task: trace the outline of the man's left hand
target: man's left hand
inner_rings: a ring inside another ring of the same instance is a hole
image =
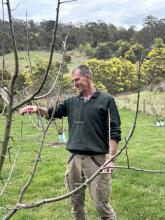
[[[111,162],[106,165],[106,167],[100,172],[103,173],[112,174],[112,173],[114,170],[115,166],[115,162],[113,161],[111,161]],[[107,159],[106,163],[108,161]]]

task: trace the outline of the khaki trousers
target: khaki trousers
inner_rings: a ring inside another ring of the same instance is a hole
[[[106,159],[106,155],[97,155],[93,156],[81,155],[71,154],[69,157],[68,162],[68,166],[67,168],[65,181],[68,188],[70,192],[79,186],[88,178],[94,173],[98,170],[99,166],[100,166],[104,163]],[[114,211],[110,205],[108,203],[110,192],[111,187],[110,186],[110,176],[107,174],[99,174],[94,180],[87,185],[91,197],[95,205],[97,211],[99,215],[102,220],[114,220],[116,219]],[[82,190],[77,193],[73,194],[71,197],[72,212],[73,218],[75,220],[87,220],[87,215],[85,205],[85,186]]]

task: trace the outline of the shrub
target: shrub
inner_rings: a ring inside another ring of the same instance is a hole
[[[85,55],[90,56],[88,57],[93,57],[93,56],[95,52],[96,51],[92,48],[91,44],[87,43],[80,45],[80,50],[83,51],[84,51]]]
[[[105,86],[108,91],[114,94],[122,91],[126,91],[133,90],[136,88],[137,84],[137,73],[136,66],[129,61],[124,60],[117,58],[113,58],[108,60],[104,60],[90,59],[85,63],[89,66],[93,73],[94,81],[96,85],[100,83]]]
[[[107,59],[112,57],[112,52],[110,48],[108,47],[107,43],[101,43],[100,45],[96,47],[96,51],[94,55],[95,58],[100,59]]]
[[[70,63],[71,61],[71,56],[67,54],[64,55],[64,60],[66,63]]]

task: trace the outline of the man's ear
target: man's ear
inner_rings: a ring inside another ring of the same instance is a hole
[[[91,76],[90,75],[86,75],[87,79],[90,80],[91,80]]]

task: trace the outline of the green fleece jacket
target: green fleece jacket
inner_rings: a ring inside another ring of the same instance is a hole
[[[110,116],[110,135],[112,140],[121,141],[120,119],[118,111],[114,99],[111,94],[103,92],[97,90],[93,95],[90,100],[86,101],[84,99],[81,95],[68,98],[63,103],[58,105],[56,109],[53,114],[53,107],[48,108],[49,118],[54,117],[52,118],[57,118],[68,117],[69,133],[69,137],[66,148],[72,153],[87,154],[105,154],[109,152],[109,143],[108,145],[109,139],[109,114]]]

